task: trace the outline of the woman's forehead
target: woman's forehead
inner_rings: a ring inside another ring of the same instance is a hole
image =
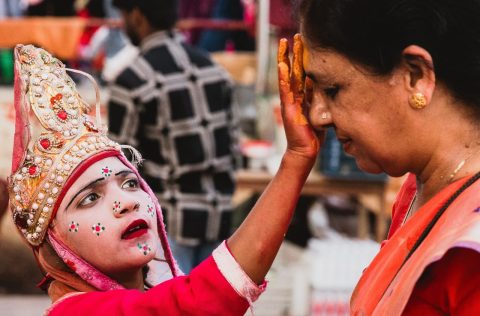
[[[335,79],[336,77],[344,75],[349,76],[356,70],[355,66],[347,59],[342,55],[334,51],[324,50],[310,49],[306,47],[304,50],[303,59],[303,65],[307,75],[310,75],[314,77],[319,81],[325,81],[327,82]]]

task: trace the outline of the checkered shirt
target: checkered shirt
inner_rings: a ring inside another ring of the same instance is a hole
[[[110,84],[109,115],[109,130],[111,138],[119,143],[132,145],[141,152],[145,160],[140,171],[158,197],[162,207],[169,236],[181,244],[194,246],[206,241],[218,241],[230,236],[232,207],[231,200],[234,189],[234,171],[238,149],[238,126],[232,103],[232,86],[230,78],[224,70],[212,62],[206,54],[182,42],[180,34],[162,31],[152,34],[142,42],[139,56]]]

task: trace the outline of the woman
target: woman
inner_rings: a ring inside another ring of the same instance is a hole
[[[378,255],[364,272],[352,296],[351,307],[353,315],[477,315],[480,310],[480,221],[478,213],[480,202],[479,190],[480,152],[479,122],[480,108],[480,1],[419,0],[303,0],[299,8],[299,21],[305,47],[303,66],[312,94],[307,111],[313,130],[321,131],[332,126],[345,151],[354,156],[359,167],[371,173],[385,172],[392,176],[410,175],[401,190],[394,206],[392,224],[388,238]],[[281,59],[281,69],[289,69]],[[297,103],[303,100],[298,93]]]
[[[160,208],[154,195],[132,164],[125,159],[121,146],[108,139],[102,125],[97,104],[96,123],[86,114],[88,110],[77,92],[62,63],[43,50],[30,46],[18,45],[15,50],[15,92],[16,126],[12,167],[13,173],[9,180],[9,191],[13,218],[23,237],[32,248],[45,277],[41,285],[47,289],[54,305],[45,314],[52,315],[188,315],[242,315],[265,288],[264,278],[281,244],[302,186],[313,164],[319,148],[317,140],[304,119],[298,123],[289,112],[298,112],[298,104],[285,108],[285,124],[289,144],[278,172],[261,198],[235,234],[215,250],[213,254],[187,276],[182,276],[171,254],[168,244]],[[136,151],[130,147],[134,157],[138,157]]]

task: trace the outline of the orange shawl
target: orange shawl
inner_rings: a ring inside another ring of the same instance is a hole
[[[480,181],[476,181],[460,194],[446,210],[427,236],[409,259],[404,263],[415,243],[440,209],[455,192],[470,180],[466,178],[455,182],[445,188],[414,214],[410,220],[403,226],[388,240],[362,276],[351,298],[351,307],[352,315],[400,315],[407,303],[414,286],[426,267],[443,256],[451,248],[457,246],[473,248],[479,252],[480,246],[480,217],[477,209],[480,205]]]

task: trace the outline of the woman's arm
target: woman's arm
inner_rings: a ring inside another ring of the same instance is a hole
[[[293,66],[291,68],[288,56],[288,40],[282,39],[279,44],[278,61],[279,86],[282,109],[282,117],[287,139],[287,148],[278,171],[246,219],[238,229],[228,241],[229,249],[241,267],[252,280],[258,284],[262,282],[274,259],[287,231],[301,190],[312,168],[318,153],[320,142],[310,126],[303,110],[305,96],[304,91],[304,74],[302,61],[303,47],[300,36],[298,33],[294,39],[294,45]]]

